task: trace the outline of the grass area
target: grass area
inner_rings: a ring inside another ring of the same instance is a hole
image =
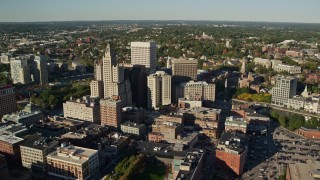
[[[162,166],[154,164],[145,164],[144,171],[136,175],[137,179],[150,180],[164,180],[166,172],[166,168]]]

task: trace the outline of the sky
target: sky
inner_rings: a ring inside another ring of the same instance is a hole
[[[83,20],[192,20],[245,21],[290,22],[320,23],[320,0],[0,0],[0,22],[23,22],[46,21],[60,21]]]

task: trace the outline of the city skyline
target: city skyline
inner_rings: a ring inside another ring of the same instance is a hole
[[[279,1],[273,0],[264,3],[251,0],[240,1],[232,0],[225,2],[202,0],[198,1],[186,0],[185,1],[179,0],[172,2],[168,0],[158,1],[149,1],[145,0],[133,1],[126,0],[112,1],[101,1],[103,0],[87,1],[82,0],[76,1],[64,1],[60,0],[54,1],[44,1],[36,0],[24,1],[19,0],[15,1],[4,1],[0,2],[0,22],[33,22],[56,21],[89,21],[112,20],[198,20],[221,21],[245,21],[268,22],[292,22],[315,23],[320,23],[320,11],[317,10],[320,5],[320,1],[314,0],[305,1],[297,0],[290,1],[286,0]]]

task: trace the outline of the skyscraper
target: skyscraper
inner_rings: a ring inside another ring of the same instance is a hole
[[[100,103],[101,125],[103,125],[116,128],[120,128],[121,120],[121,112],[122,104],[121,100],[114,99],[110,99],[104,99],[100,100]]]
[[[48,72],[47,61],[47,57],[43,56],[35,56],[34,63],[35,61],[35,76],[34,78],[35,82],[36,82],[41,85],[45,85],[48,84]]]
[[[15,59],[10,61],[11,77],[13,81],[13,83],[17,83],[26,84],[30,83],[31,79],[30,78],[30,70],[28,66],[28,60],[25,58],[21,58],[19,59]]]
[[[171,76],[167,74],[163,71],[157,71],[156,73],[152,74],[147,77],[148,81],[147,85],[148,87],[148,108],[151,108],[158,109],[160,105],[167,105],[171,104]]]
[[[104,99],[111,98],[116,96],[120,99],[124,106],[128,106],[132,104],[132,97],[131,86],[130,81],[124,79],[124,68],[117,63],[116,57],[112,50],[110,44],[108,44],[103,58],[101,63],[99,62],[95,64],[95,80],[90,83],[91,89],[91,96],[95,97],[106,98]]]
[[[157,62],[156,55],[156,43],[154,42],[131,42],[131,64],[134,65],[145,65],[149,74],[151,74],[155,72],[156,70],[156,60]]]
[[[271,92],[272,96],[271,103],[272,104],[284,107],[285,106],[287,105],[288,101],[288,99],[294,97],[292,96],[296,95],[297,84],[297,80],[295,77],[287,76],[282,76],[278,75],[276,78],[276,86],[272,88]]]

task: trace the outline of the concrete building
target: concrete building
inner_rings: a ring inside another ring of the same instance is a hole
[[[133,101],[135,106],[138,107],[148,108],[147,107],[147,98],[145,98],[145,97],[147,93],[147,71],[145,66],[143,65],[133,65],[132,70],[131,68],[131,73],[129,78],[131,82],[132,96],[132,101]]]
[[[229,132],[230,131],[237,132],[241,132],[246,133],[247,131],[247,122],[242,118],[241,118],[230,116],[231,117],[227,117],[225,123],[225,131]]]
[[[103,81],[96,80],[92,80],[90,83],[90,87],[91,97],[95,97],[100,98],[104,97],[103,92],[104,94],[103,89],[104,91],[103,85]]]
[[[173,59],[171,60],[172,64],[172,78],[174,83],[180,83],[186,81],[194,80],[195,82],[197,79],[197,71],[198,61],[196,60],[178,59]]]
[[[44,138],[38,135],[30,135],[25,137],[26,141],[20,145],[20,149],[21,155],[22,166],[29,169],[34,172],[42,172],[42,173],[46,172],[47,168],[47,160],[46,156],[56,148],[57,148],[59,144],[58,141],[51,140],[48,138]]]
[[[145,110],[143,108],[131,107],[125,107],[123,108],[122,109],[122,122],[129,121],[137,123],[143,123],[145,122],[146,114]]]
[[[98,150],[96,150],[85,148],[69,145],[67,146],[64,142],[57,150],[47,155],[48,173],[51,176],[67,179],[78,179],[82,180],[93,179],[97,178],[98,173],[99,169],[99,165]]]
[[[180,83],[176,88],[176,98],[185,98],[193,100],[199,100],[203,101],[204,105],[208,106],[212,106],[215,100],[215,84],[208,84],[207,82],[201,81],[197,82],[193,81],[188,81],[190,82]]]
[[[21,157],[20,153],[20,149],[19,145],[24,141],[24,139],[14,136],[2,134],[0,137],[0,154],[1,154],[5,155],[9,165],[18,164],[19,164]]]
[[[122,104],[121,100],[105,99],[101,100],[100,101],[100,107],[101,121],[101,125],[103,125],[119,129],[122,122],[121,111]]]
[[[138,136],[142,138],[145,137],[146,133],[146,128],[144,124],[142,124],[136,123],[128,121],[121,124],[121,131],[126,134],[129,134]]]
[[[123,106],[130,106],[132,103],[132,98],[131,85],[129,81],[125,80],[124,79],[124,68],[122,67],[117,63],[116,56],[113,52],[111,47],[108,43],[103,59],[102,60],[103,78],[104,98],[111,98],[114,96],[118,96],[121,100],[123,104]]]
[[[20,123],[28,127],[35,124],[44,118],[44,116],[42,112],[34,108],[34,107],[30,102],[29,104],[25,106],[25,108],[21,111],[15,112],[11,114],[7,114],[2,117],[2,121],[8,122],[9,121],[15,122],[16,123]]]
[[[177,157],[173,159],[171,167],[172,167],[171,174],[170,172],[167,179],[170,180],[182,179],[195,180],[202,179],[204,174],[203,173],[203,168],[205,156],[203,152],[204,151],[199,150],[197,151],[191,152],[187,152],[186,156],[182,159],[176,159]]]
[[[42,85],[47,85],[48,83],[48,70],[47,61],[48,61],[46,56],[35,56],[34,63],[35,61],[35,75],[34,80],[37,84]]]
[[[67,117],[77,119],[94,123],[99,124],[100,124],[100,109],[99,100],[97,99],[93,99],[88,96],[84,96],[83,98],[75,99],[77,100],[70,99],[70,100],[63,103],[63,107],[64,117]]]
[[[271,67],[271,61],[268,59],[258,58],[254,58],[254,60],[253,60],[255,65],[262,65],[262,66],[267,68]]]
[[[148,74],[151,74],[156,72],[156,64],[157,60],[156,57],[156,53],[157,47],[155,42],[131,42],[131,64],[134,65],[143,65],[146,67]]]
[[[278,65],[274,65],[273,68],[274,70],[278,72],[285,71],[290,73],[291,74],[300,74],[301,72],[301,67],[299,66],[290,65],[280,64],[276,64]]]
[[[158,71],[154,74],[152,74],[147,77],[148,81],[147,85],[148,87],[148,108],[160,109],[159,108],[160,105],[167,105],[171,104],[171,76],[167,74],[163,71]]]
[[[280,75],[276,76],[276,83],[275,87],[272,88],[271,93],[272,95],[271,104],[283,107],[287,106],[287,105],[289,98],[291,98],[295,95],[296,95],[297,84],[297,80],[295,77],[285,76],[278,76]]]
[[[313,180],[320,179],[320,162],[318,161],[307,160],[306,163],[300,163],[298,162],[290,164],[287,165],[286,174],[286,180]]]
[[[1,53],[0,59],[2,64],[10,64],[10,60],[12,56],[11,54],[7,53]]]
[[[18,83],[24,84],[28,84],[31,82],[30,69],[28,65],[28,59],[26,58],[21,58],[19,59],[13,59],[10,61],[11,77],[13,81],[13,83],[17,84]]]
[[[202,101],[200,100],[195,100],[184,98],[179,98],[178,101],[178,108],[188,108],[192,109],[193,108],[197,108],[202,107]]]
[[[9,114],[16,111],[17,109],[17,104],[15,96],[14,88],[12,86],[8,85],[1,86],[0,84],[0,118],[1,119],[5,114]]]
[[[217,165],[230,169],[237,175],[241,175],[244,169],[244,165],[246,161],[248,151],[248,147],[245,138],[245,134],[238,133],[232,132],[224,132],[221,136],[217,147],[216,150]]]

